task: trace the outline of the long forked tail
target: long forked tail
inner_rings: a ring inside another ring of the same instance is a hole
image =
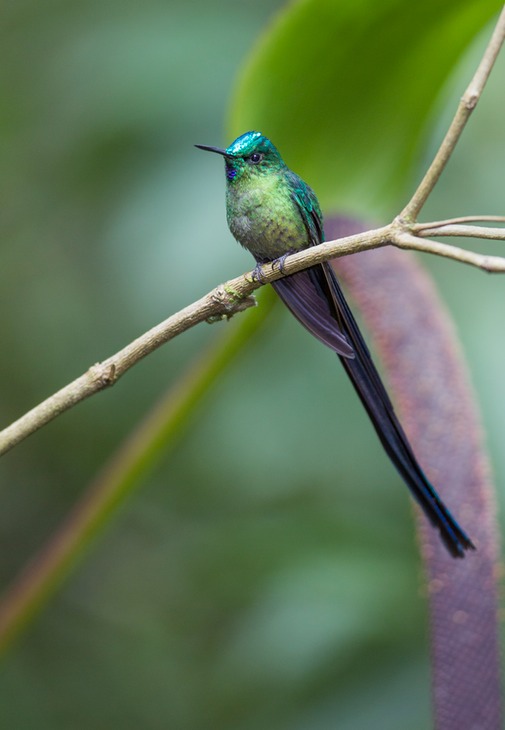
[[[385,450],[410,489],[413,495],[432,524],[439,529],[443,542],[453,557],[464,557],[465,550],[474,548],[473,543],[460,527],[427,479],[418,463],[372,360],[370,353],[330,265],[325,263],[276,281],[272,285],[280,297],[295,316],[312,334],[338,354],[373,424]]]

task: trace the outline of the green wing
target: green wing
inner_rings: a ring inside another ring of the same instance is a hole
[[[296,173],[289,172],[289,184],[292,192],[292,196],[301,214],[310,239],[310,245],[316,245],[324,241],[324,235],[322,215],[318,200],[314,192]]]

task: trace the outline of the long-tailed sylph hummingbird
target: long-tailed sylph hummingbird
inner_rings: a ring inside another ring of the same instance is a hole
[[[452,516],[421,469],[395,412],[363,338],[329,263],[323,263],[273,282],[274,289],[296,318],[316,337],[338,355],[374,425],[383,447],[432,524],[437,527],[446,546],[454,557],[463,557],[465,550],[474,548],[471,541]],[[230,230],[239,243],[252,253],[258,264],[280,260],[280,265],[287,254],[321,243],[324,239],[322,216],[316,195],[304,181],[287,167],[273,143],[259,132],[251,131],[240,136],[226,149],[200,145],[196,147],[224,156],[227,185],[226,194],[227,219]]]

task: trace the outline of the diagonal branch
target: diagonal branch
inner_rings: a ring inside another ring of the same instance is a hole
[[[250,295],[264,283],[268,283],[285,275],[275,266],[267,263],[262,269],[261,282],[254,279],[251,272],[231,280],[217,287],[200,299],[181,310],[139,337],[115,354],[91,367],[81,376],[51,396],[0,432],[0,454],[5,453],[28,436],[81,401],[102,390],[115,384],[120,377],[142,359],[176,336],[202,322],[230,317],[237,312],[254,305],[255,301]],[[357,251],[376,247],[388,243],[391,226],[385,227],[324,244],[313,249],[300,252],[290,257],[285,264],[285,273],[293,273],[323,260]]]
[[[411,199],[399,216],[409,222],[415,221],[446,166],[469,118],[477,104],[505,39],[505,6],[500,15],[491,38],[475,74],[461,99],[456,113],[442,143],[439,148],[429,168]]]
[[[370,231],[326,242],[315,247],[298,252],[286,258],[282,273],[275,264],[265,264],[261,269],[261,282],[253,278],[252,271],[218,286],[200,299],[184,308],[142,335],[107,359],[90,367],[84,374],[45,400],[0,432],[0,456],[40,428],[81,401],[102,390],[115,384],[119,378],[142,359],[175,337],[202,322],[228,318],[256,303],[251,294],[260,286],[324,261],[392,244],[401,248],[410,249],[441,256],[462,262],[490,272],[505,273],[505,258],[480,254],[447,244],[437,242],[414,235],[415,226],[409,226],[401,219],[396,219],[393,223]],[[492,237],[505,240],[505,229],[482,229],[483,234],[489,230],[502,233]],[[423,230],[419,234],[425,235],[433,233],[431,229]],[[447,230],[442,221],[439,226],[440,230]]]

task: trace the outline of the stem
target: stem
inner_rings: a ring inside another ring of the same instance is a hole
[[[233,314],[254,305],[255,301],[250,295],[264,283],[268,283],[285,275],[278,267],[267,264],[262,267],[262,282],[253,279],[252,272],[229,281],[217,287],[200,299],[181,310],[139,337],[121,350],[102,362],[94,365],[84,374],[51,396],[0,432],[0,455],[6,452],[28,436],[76,404],[107,387],[114,385],[121,376],[142,359],[173,338],[200,323],[213,318],[228,318]],[[287,259],[283,268],[287,275],[329,258],[383,245],[388,242],[389,226],[336,241],[325,243],[317,247],[297,253]]]
[[[488,222],[505,223],[505,216],[499,215],[466,215],[443,220],[421,223],[416,223],[413,229],[417,232],[427,229],[436,228],[449,225],[479,222]]]
[[[497,228],[477,226],[461,225],[448,225],[428,227],[424,227],[420,230],[414,227],[414,230],[424,236],[468,237],[493,240],[504,240],[505,236],[505,228]]]
[[[409,223],[416,221],[421,210],[444,170],[470,116],[478,102],[505,38],[505,7],[504,7],[476,72],[459,103],[458,108],[444,139],[435,156],[429,168],[410,201],[399,216]]]
[[[399,217],[392,223],[380,228],[330,241],[301,251],[286,258],[282,273],[275,264],[266,264],[261,267],[261,282],[253,279],[253,271],[218,286],[199,300],[189,305],[139,337],[117,353],[91,367],[88,371],[51,396],[0,432],[0,455],[6,452],[40,428],[76,404],[107,387],[114,385],[121,376],[142,359],[173,338],[200,323],[215,318],[226,318],[255,304],[251,294],[262,285],[322,262],[362,251],[369,250],[391,244],[453,259],[491,272],[505,272],[505,258],[479,254],[446,244],[442,244],[413,235],[417,230],[424,235],[429,231],[423,223],[420,229],[407,223],[403,218]],[[480,228],[480,237],[505,240],[505,229]],[[446,230],[436,235],[453,235],[447,233],[448,227],[441,221],[440,228]],[[465,232],[472,227],[462,227],[463,231],[456,235],[471,235]]]
[[[412,250],[427,252],[448,258],[474,266],[490,273],[505,273],[505,258],[481,254],[443,243],[419,238],[406,232],[401,231],[394,234],[393,242],[397,247]]]

